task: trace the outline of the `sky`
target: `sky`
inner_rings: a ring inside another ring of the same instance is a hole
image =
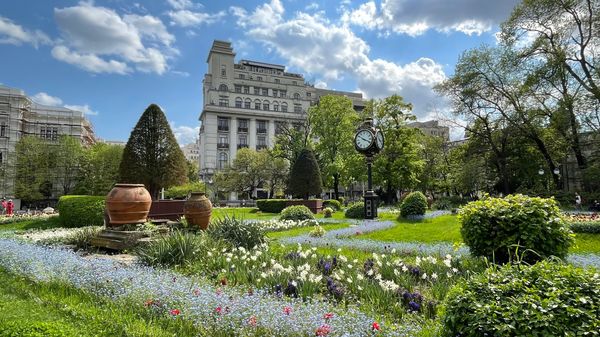
[[[97,136],[103,139],[126,141],[138,118],[149,104],[156,103],[163,109],[180,144],[191,143],[197,137],[202,106],[202,79],[207,69],[206,57],[214,39],[232,41],[237,60],[246,59],[285,65],[288,71],[302,73],[307,81],[318,87],[364,93],[365,98],[380,98],[398,93],[414,106],[413,113],[421,120],[431,119],[448,107],[431,89],[452,74],[461,52],[484,44],[495,45],[500,23],[507,19],[518,1],[512,0],[333,0],[311,1],[286,0],[254,1],[137,0],[55,1],[26,0],[12,1],[5,0],[0,8],[0,84],[21,89],[38,103],[65,107],[83,111],[92,122]]]

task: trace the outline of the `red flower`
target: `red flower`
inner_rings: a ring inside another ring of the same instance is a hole
[[[372,325],[372,330],[375,331],[380,331],[381,329],[381,328],[378,322],[374,322]]]
[[[199,289],[195,289],[193,292],[193,293],[195,296],[199,296],[200,294],[200,290]]]
[[[328,324],[324,324],[317,328],[315,335],[318,336],[326,336],[331,332],[331,328]]]
[[[334,314],[332,313],[327,313],[324,315],[324,319],[328,320],[334,317]]]
[[[169,311],[170,314],[174,316],[176,316],[180,314],[181,313],[179,309],[173,309]]]
[[[248,325],[253,326],[251,327],[256,327],[257,325],[257,319],[254,315],[252,316],[248,319]]]
[[[154,301],[151,299],[147,300],[144,303],[144,307],[148,307],[154,304]]]
[[[289,315],[291,314],[292,310],[293,309],[289,306],[285,306],[283,310],[284,314]]]
[[[220,306],[216,308],[215,311],[216,313],[220,315],[221,313],[222,315],[222,306],[221,308]]]

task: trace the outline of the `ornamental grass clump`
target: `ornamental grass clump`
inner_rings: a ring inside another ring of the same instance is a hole
[[[202,253],[206,244],[206,238],[202,235],[196,235],[191,233],[180,231],[176,231],[169,235],[161,237],[159,239],[139,248],[136,253],[142,263],[152,266],[179,266],[188,265],[199,258],[204,257]]]
[[[314,215],[308,207],[303,205],[296,205],[292,206],[289,206],[282,210],[280,218],[282,220],[301,220],[314,219]]]
[[[577,268],[571,265],[547,261],[543,261],[532,266],[516,265],[506,265],[499,268],[494,267],[456,286],[449,292],[446,302],[446,312],[442,322],[444,326],[442,336],[452,337],[457,336],[467,337],[484,336],[586,336],[597,335],[600,330],[600,277],[597,270]]]
[[[425,214],[428,207],[427,198],[420,191],[416,191],[410,193],[405,197],[400,206],[400,217],[406,218],[422,216]]]
[[[211,223],[208,229],[208,233],[212,238],[225,241],[235,247],[242,247],[249,249],[256,247],[266,242],[266,235],[263,226],[257,222],[247,222],[239,218],[226,216]]]
[[[331,218],[333,213],[334,212],[332,208],[328,207],[327,207],[323,209],[323,214],[324,218]]]
[[[505,263],[516,258],[529,262],[535,262],[547,257],[554,256],[561,258],[565,257],[573,241],[568,225],[561,216],[560,210],[555,200],[517,194],[507,196],[503,198],[487,198],[467,204],[459,211],[459,220],[462,224],[461,232],[463,240],[474,256],[483,256],[496,263]]]

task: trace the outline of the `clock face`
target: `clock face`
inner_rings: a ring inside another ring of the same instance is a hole
[[[380,131],[378,131],[376,135],[376,144],[379,150],[382,150],[384,145],[384,137],[382,132]]]
[[[355,144],[357,148],[361,150],[365,150],[369,148],[372,144],[374,140],[374,137],[371,131],[367,130],[361,130],[356,134],[355,139]]]

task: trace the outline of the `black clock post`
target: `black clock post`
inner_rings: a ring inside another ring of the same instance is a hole
[[[373,190],[372,183],[372,169],[373,157],[383,149],[384,143],[384,136],[381,130],[373,126],[373,122],[372,118],[368,118],[364,122],[362,126],[358,129],[355,135],[354,140],[355,147],[357,151],[365,155],[367,165],[368,183],[368,188],[364,195],[364,212],[365,219],[373,219],[377,217],[377,211],[378,197]]]

